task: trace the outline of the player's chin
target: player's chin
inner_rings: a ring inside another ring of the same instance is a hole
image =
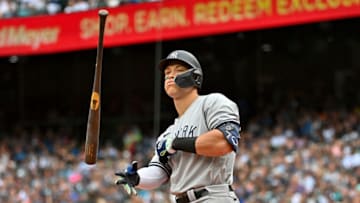
[[[165,91],[169,97],[174,98],[176,98],[179,93],[179,91],[177,87],[173,86],[169,87],[167,87],[166,86]]]
[[[171,91],[166,91],[167,95],[172,98],[176,98],[177,93],[175,92],[177,91],[173,91],[169,90]]]

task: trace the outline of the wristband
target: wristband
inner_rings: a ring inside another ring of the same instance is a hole
[[[197,137],[190,137],[188,138],[176,138],[174,139],[172,144],[172,148],[176,150],[181,150],[186,152],[195,153],[196,153],[196,149],[195,144]]]

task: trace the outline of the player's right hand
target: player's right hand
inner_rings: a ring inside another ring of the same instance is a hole
[[[119,185],[123,185],[124,189],[126,190],[129,195],[135,194],[136,196],[136,191],[134,188],[135,186],[139,184],[140,178],[137,172],[137,164],[139,164],[135,161],[133,161],[131,165],[130,163],[127,168],[123,171],[116,172],[115,175],[120,177],[115,181],[115,184]]]
[[[168,157],[175,153],[177,151],[172,148],[172,143],[174,138],[170,136],[167,136],[162,139],[158,140],[156,144],[156,149],[157,155],[158,155],[161,162],[165,164],[168,160]]]

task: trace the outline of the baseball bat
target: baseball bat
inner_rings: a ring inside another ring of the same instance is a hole
[[[108,10],[102,9],[98,11],[99,19],[99,32],[97,50],[95,69],[95,73],[93,83],[92,93],[91,98],[87,124],[86,138],[85,147],[85,163],[90,164],[96,164],[97,158],[98,149],[99,141],[100,123],[101,101],[101,80],[102,68],[103,48],[103,44],[104,34],[105,28],[106,18],[108,14]]]

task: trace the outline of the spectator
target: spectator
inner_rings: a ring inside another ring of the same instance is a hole
[[[111,7],[116,7],[120,5],[121,1],[122,0],[104,0],[106,5],[106,6]]]
[[[86,10],[90,9],[90,6],[88,2],[84,0],[69,0],[67,5],[64,10],[65,13],[70,13],[82,11],[86,11]]]
[[[48,14],[52,15],[62,12],[63,9],[65,5],[65,0],[48,0],[48,1],[46,5],[46,10]]]
[[[0,0],[0,18],[10,18],[15,16],[16,12],[17,6],[15,2],[16,1],[10,0]]]
[[[19,0],[19,4],[17,12],[17,16],[21,17],[25,17],[29,16],[45,14],[46,12],[46,4],[45,0]]]

